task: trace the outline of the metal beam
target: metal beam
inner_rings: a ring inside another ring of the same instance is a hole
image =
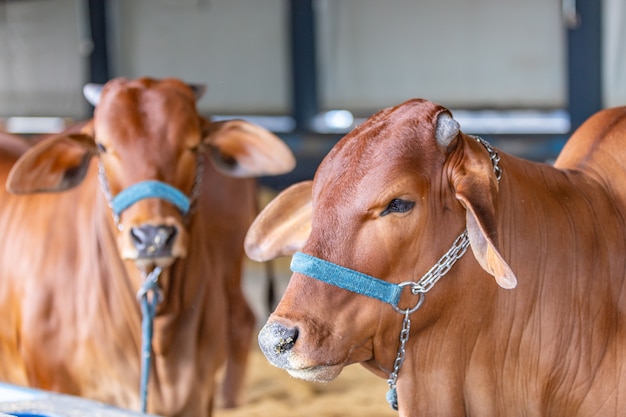
[[[319,111],[316,53],[315,20],[313,5],[314,0],[289,0],[290,42],[292,87],[291,94],[292,101],[291,103],[293,116],[296,123],[296,131],[309,131],[312,127],[313,120]]]
[[[87,0],[87,4],[89,13],[90,33],[93,47],[89,56],[89,73],[88,77],[90,83],[104,83],[108,81],[110,76],[109,69],[109,65],[107,37],[107,0]]]
[[[571,132],[578,127],[589,117],[603,107],[602,88],[602,49],[601,45],[602,25],[602,1],[596,0],[578,0],[570,3],[575,7],[570,16],[567,35],[568,106],[571,122]]]

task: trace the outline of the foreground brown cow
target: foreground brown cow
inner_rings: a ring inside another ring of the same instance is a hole
[[[230,177],[283,173],[293,168],[294,157],[281,140],[263,129],[242,121],[211,123],[196,112],[194,90],[178,80],[115,80],[104,86],[92,121],[81,133],[51,137],[30,148],[12,167],[20,148],[0,150],[0,179],[17,196],[0,191],[0,318],[0,380],[92,398],[137,410],[139,406],[141,315],[136,295],[147,273],[157,266],[164,269],[158,280],[164,298],[158,306],[154,325],[153,354],[148,397],[148,412],[170,416],[210,416],[217,371],[227,360],[224,403],[236,404],[255,321],[240,288],[244,235],[256,212],[255,180]],[[168,192],[191,197],[188,214],[169,200],[151,197],[138,200],[114,215],[110,206],[121,192],[148,179]]]
[[[296,252],[292,261],[294,273],[282,300],[259,335],[259,343],[269,361],[294,376],[316,381],[331,381],[346,365],[358,362],[389,381],[391,388],[396,388],[400,416],[623,416],[626,406],[626,107],[597,113],[574,134],[553,166],[525,161],[497,151],[482,140],[462,133],[447,109],[427,101],[415,100],[381,111],[342,139],[322,162],[312,182],[302,182],[284,191],[261,213],[247,234],[246,252],[258,261]],[[384,294],[382,290],[401,291],[401,296]],[[405,344],[405,355],[399,347],[401,338]],[[392,306],[399,296],[398,312]]]

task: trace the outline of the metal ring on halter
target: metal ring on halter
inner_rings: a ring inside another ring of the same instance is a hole
[[[425,298],[425,293],[420,291],[416,293],[412,291],[412,294],[419,295],[419,299],[414,307],[406,309],[401,309],[396,305],[391,304],[395,311],[402,314],[411,314],[416,311],[421,307],[423,303]],[[410,281],[399,283],[398,286],[403,288],[409,286],[415,287],[417,283]]]

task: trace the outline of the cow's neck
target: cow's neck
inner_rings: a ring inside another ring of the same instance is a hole
[[[444,288],[448,291],[445,306],[437,306],[429,298],[420,312],[426,314],[432,306],[442,312],[431,325],[419,329],[419,334],[411,334],[407,356],[398,384],[401,416],[418,411],[427,415],[433,411],[446,415],[464,415],[480,409],[484,414],[496,415],[503,410],[540,403],[541,396],[550,395],[553,402],[568,401],[574,391],[584,386],[591,394],[600,382],[587,379],[581,368],[603,369],[606,353],[616,349],[619,341],[612,334],[598,330],[614,316],[614,304],[626,299],[624,285],[610,281],[610,270],[625,270],[626,241],[619,233],[623,220],[609,196],[596,182],[577,172],[563,172],[549,166],[502,155],[503,175],[498,196],[498,243],[503,257],[517,274],[518,286],[512,290],[500,289],[473,259],[466,257],[458,275],[455,270]],[[587,319],[584,327],[576,320],[561,320],[574,314]],[[606,350],[591,349],[591,341],[609,346]],[[580,261],[575,254],[589,255],[594,261]],[[563,363],[566,358],[580,358],[581,362]],[[462,410],[454,409],[455,404],[463,403],[459,398],[465,398]],[[553,384],[550,392],[545,391],[549,379]],[[464,292],[454,295],[455,288],[465,288]],[[618,372],[606,367],[602,372]],[[525,392],[524,398],[515,394]],[[499,372],[485,372],[487,368]]]
[[[465,407],[496,411],[502,401],[523,406],[524,399],[512,397],[510,392],[526,392],[532,397],[539,398],[544,381],[541,377],[550,374],[571,388],[582,381],[576,381],[576,367],[558,369],[559,359],[575,348],[582,354],[586,344],[581,340],[593,340],[592,326],[586,329],[564,327],[554,318],[572,315],[571,306],[590,303],[588,314],[600,321],[605,320],[607,294],[611,293],[611,283],[598,284],[593,292],[583,282],[589,282],[589,276],[608,276],[601,265],[626,262],[618,254],[626,251],[624,237],[614,236],[622,220],[607,194],[592,181],[578,173],[559,171],[548,165],[534,163],[501,154],[503,174],[498,196],[498,243],[502,254],[518,277],[518,287],[512,290],[500,289],[471,256],[463,258],[442,285],[415,315],[404,364],[398,380],[400,416],[435,413],[446,415],[466,415]],[[574,248],[576,253],[592,253],[598,262],[579,265],[572,270]],[[526,357],[530,364],[523,375],[517,375],[519,357]],[[601,366],[603,357],[600,351],[585,359],[596,366]],[[563,289],[563,271],[571,275],[571,285]],[[554,347],[555,334],[571,342]],[[393,362],[393,358],[385,357],[376,361],[387,365]],[[484,369],[502,369],[498,374],[486,374]],[[496,392],[499,386],[509,387],[509,392]],[[399,332],[401,319],[397,317],[395,328]],[[518,386],[506,385],[505,380],[514,381]],[[510,335],[502,344],[502,334]],[[438,318],[430,320],[435,311]],[[532,352],[543,352],[541,357]],[[465,405],[461,399],[468,398]],[[618,299],[619,295],[607,299]]]

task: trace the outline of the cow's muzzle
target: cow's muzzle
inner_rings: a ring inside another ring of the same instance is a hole
[[[295,344],[298,337],[299,332],[297,328],[292,328],[288,327],[276,322],[265,324],[258,337],[259,346],[269,362],[276,366],[284,369],[288,367],[291,350]]]
[[[178,230],[175,226],[161,225],[149,225],[133,226],[130,231],[130,235],[131,241],[136,250],[139,258],[151,258],[168,257],[172,256],[172,250]]]
[[[332,361],[315,359],[306,353],[307,349],[303,342],[303,335],[297,327],[289,327],[277,321],[274,321],[265,325],[259,334],[259,345],[262,351],[270,363],[275,366],[284,369],[293,377],[309,381],[318,382],[329,382],[337,377],[345,365],[345,361],[340,361],[336,362]]]

